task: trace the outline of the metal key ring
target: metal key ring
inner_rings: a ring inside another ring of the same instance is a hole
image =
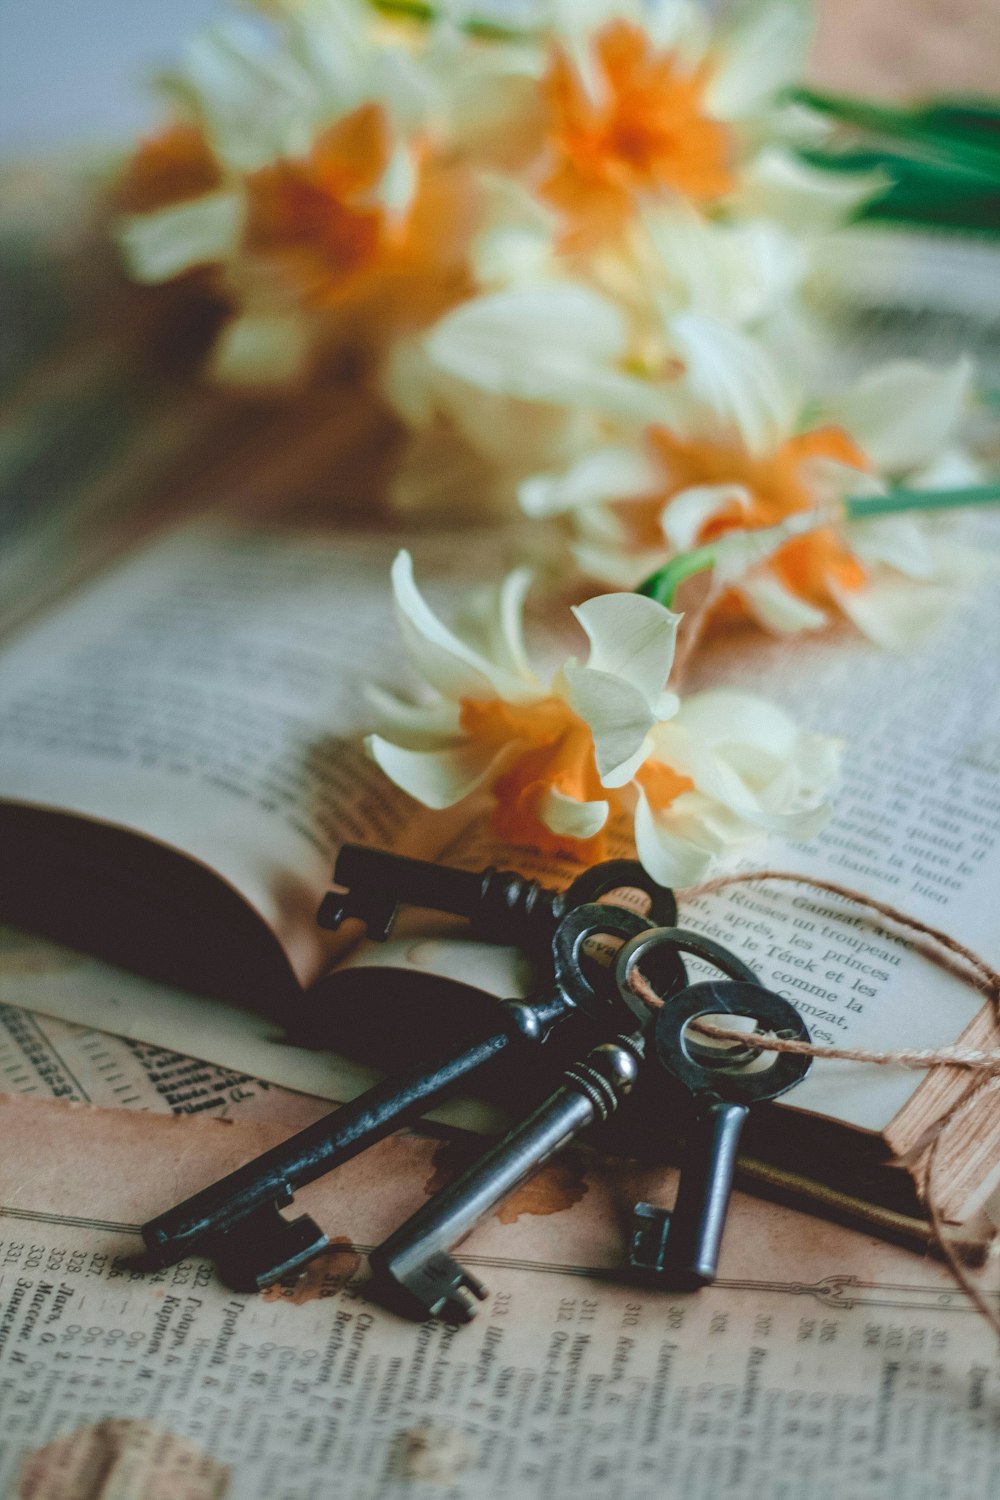
[[[590,867],[579,875],[561,896],[567,910],[586,904],[598,903],[613,893],[620,892],[627,898],[613,903],[635,912],[657,927],[673,925],[677,918],[677,905],[673,891],[657,883],[637,860],[608,860]]]
[[[557,927],[552,946],[556,985],[592,1020],[603,1020],[621,1010],[621,1026],[629,1025],[636,1008],[621,1009],[623,994],[618,978],[620,958],[603,965],[592,957],[589,961],[583,947],[590,941],[606,938],[613,944],[622,945],[621,952],[629,951],[646,936],[679,930],[652,926],[649,920],[626,908],[589,903],[572,909]],[[687,973],[680,956],[680,945],[675,945],[664,957],[659,967],[660,983],[668,998],[687,986]],[[644,1008],[642,1016],[644,1023],[649,1017]]]
[[[615,976],[622,998],[632,1011],[645,1025],[649,1023],[651,1015],[650,1007],[632,987],[633,974],[641,966],[641,975],[664,1001],[678,994],[676,988],[671,988],[672,976],[671,960],[683,952],[698,958],[718,969],[730,979],[755,985],[761,982],[757,973],[724,946],[691,930],[677,927],[652,928],[640,933],[622,947],[615,965]]]
[[[694,1096],[707,1089],[718,1097],[749,1105],[778,1097],[800,1082],[810,1070],[812,1059],[807,1053],[778,1053],[764,1070],[712,1068],[711,1073],[689,1053],[685,1030],[698,1017],[720,1014],[754,1019],[768,1031],[809,1043],[809,1030],[796,1008],[781,996],[758,983],[711,981],[694,985],[675,997],[658,1014],[655,1030],[656,1055],[666,1070]],[[752,1043],[752,1033],[748,1033],[747,1041]]]

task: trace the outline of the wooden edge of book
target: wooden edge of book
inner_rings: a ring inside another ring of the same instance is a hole
[[[949,1132],[939,1152],[937,1182],[943,1189],[939,1204],[943,1218],[958,1222],[967,1219],[989,1194],[1000,1160],[1000,1113],[994,1097],[992,1111],[969,1109]],[[970,1101],[983,1082],[983,1077],[963,1068],[943,1064],[933,1068],[881,1133],[897,1161],[918,1177],[929,1148],[940,1133],[942,1122]],[[956,1045],[972,1049],[992,1050],[1000,1048],[1000,1015],[994,1002],[988,1000],[956,1040]]]

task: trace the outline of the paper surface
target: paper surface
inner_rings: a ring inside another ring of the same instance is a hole
[[[169,1473],[179,1465],[196,1500],[205,1492],[232,1500],[396,1500],[508,1500],[605,1500],[610,1492],[638,1500],[778,1500],[807,1493],[819,1500],[993,1495],[1000,1480],[1000,1379],[992,1337],[938,1266],[804,1216],[735,1197],[716,1288],[685,1296],[625,1285],[616,1277],[633,1196],[670,1201],[671,1175],[564,1155],[471,1236],[457,1254],[490,1288],[476,1320],[468,1327],[405,1323],[364,1300],[360,1248],[378,1241],[454,1167],[453,1147],[408,1137],[387,1142],[296,1197],[339,1243],[300,1283],[250,1298],[222,1289],[208,1264],[192,1260],[151,1277],[125,1272],[115,1259],[138,1248],[138,1223],[274,1140],[264,1127],[6,1100],[0,1104],[4,1154],[0,1172],[0,1489],[12,1498],[98,1500],[109,1469],[131,1467],[130,1500],[154,1494],[155,1454]]]
[[[10,928],[0,927],[0,1089],[123,1107],[236,1113],[304,1124],[322,1112],[315,1101],[347,1101],[372,1085],[383,1074],[342,1054],[287,1044],[276,1024],[248,1010],[152,982],[91,957]],[[508,1120],[495,1108],[468,1096],[448,1100],[427,1117],[478,1131],[503,1131]],[[462,944],[423,943],[394,945],[396,961],[403,967],[415,947],[414,966],[440,973],[461,962]],[[526,988],[519,956],[497,947],[479,967],[500,993],[518,994]],[[264,1096],[271,1084],[310,1098],[285,1095],[280,1108]],[[379,958],[374,944],[365,953]]]

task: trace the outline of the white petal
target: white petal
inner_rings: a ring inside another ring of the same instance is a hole
[[[596,765],[602,784],[610,788],[620,787],[629,782],[648,754],[647,735],[656,720],[645,695],[617,675],[569,665],[564,670],[571,706],[587,724],[593,734]]]
[[[745,10],[745,20],[720,41],[721,61],[710,80],[706,94],[706,103],[710,112],[726,119],[746,118],[771,103],[780,90],[800,82],[812,33],[812,19],[809,9],[799,4],[779,3]]]
[[[295,314],[279,315],[256,315],[248,314],[231,320],[224,326],[213,347],[208,369],[212,378],[221,384],[248,386],[278,386],[291,384],[305,376],[312,347],[312,329],[308,320]]]
[[[571,610],[587,635],[591,647],[585,668],[619,677],[639,691],[648,705],[652,705],[664,691],[673,661],[677,630],[681,617],[653,600],[633,593],[612,593],[596,597]]]
[[[229,258],[239,245],[245,217],[245,198],[240,192],[214,192],[150,213],[122,217],[117,222],[115,231],[131,277],[145,285],[168,281],[194,267],[222,262]]]
[[[677,552],[687,552],[697,545],[701,530],[705,523],[719,512],[734,504],[746,512],[752,503],[750,494],[743,486],[736,484],[691,486],[674,495],[663,509],[660,522],[666,539]]]
[[[471,649],[441,623],[427,605],[417,588],[413,576],[412,558],[408,552],[401,551],[394,560],[391,576],[400,628],[406,650],[416,669],[428,683],[446,698],[491,699],[498,696],[519,699],[524,698],[524,685]]]
[[[885,563],[912,579],[929,579],[934,573],[933,552],[926,534],[919,521],[913,516],[900,515],[874,518],[868,521],[855,522],[845,526],[844,533],[853,551],[866,563]]]
[[[581,572],[589,578],[600,580],[617,589],[630,590],[635,588],[665,561],[664,553],[651,551],[634,554],[616,551],[607,545],[588,543],[576,543],[571,546],[572,555]]]
[[[408,145],[400,143],[394,150],[387,167],[376,188],[376,197],[391,218],[402,219],[410,210],[416,189],[417,177],[415,164],[412,152]]]
[[[564,472],[531,476],[520,485],[518,493],[521,506],[527,515],[538,518],[628,498],[645,497],[655,492],[660,481],[659,469],[641,449],[616,446],[599,449],[586,455]]]
[[[424,340],[428,356],[441,370],[481,390],[525,401],[585,406],[650,422],[662,418],[665,404],[656,386],[623,373],[614,365],[625,353],[628,331],[624,313],[618,306],[585,286],[564,282],[497,291],[464,303],[440,321]]]
[[[606,823],[610,805],[605,801],[580,802],[549,787],[539,808],[540,819],[554,834],[578,840],[587,840],[594,837]]]
[[[533,690],[541,688],[529,662],[523,636],[524,600],[532,581],[532,570],[523,567],[512,570],[499,586],[474,590],[468,597],[458,615],[459,626],[467,643],[496,665],[529,683]]]
[[[449,749],[425,751],[408,749],[394,744],[378,735],[369,735],[365,741],[366,749],[388,778],[425,806],[438,810],[454,805],[485,782],[498,758],[493,752],[478,744],[466,744]]]
[[[654,814],[643,791],[639,787],[635,811],[634,831],[637,854],[644,868],[659,884],[674,889],[681,889],[700,880],[711,863],[712,852],[671,831],[663,816]]]
[[[381,732],[407,749],[423,749],[438,748],[442,740],[452,740],[460,737],[460,706],[450,700],[440,699],[428,704],[418,704],[400,698],[374,684],[365,687],[365,697],[378,710]]]
[[[734,585],[755,618],[767,629],[780,635],[821,628],[826,622],[827,617],[823,611],[807,602],[787,588],[777,575],[767,568],[760,568]]]
[[[829,582],[830,591],[842,611],[865,636],[885,649],[902,650],[912,647],[938,629],[958,596],[958,590],[944,585],[915,583],[897,574],[885,573],[873,577],[863,589],[841,589],[834,580]]]
[[[745,168],[734,201],[741,213],[763,216],[800,234],[809,231],[831,231],[844,223],[854,210],[890,185],[890,178],[882,171],[852,173],[832,171],[810,166],[794,153],[781,147],[773,146],[759,152]],[[835,255],[841,238],[834,237],[825,253]]]
[[[751,453],[765,452],[777,445],[789,430],[799,398],[760,345],[739,331],[692,313],[681,313],[671,320],[669,332],[686,367],[686,388],[723,429],[735,427]]]
[[[964,357],[949,367],[935,367],[914,361],[898,361],[887,364],[864,375],[850,391],[826,405],[824,416],[845,426],[877,468],[897,474],[930,463],[948,443],[967,399],[972,375],[972,362]]]

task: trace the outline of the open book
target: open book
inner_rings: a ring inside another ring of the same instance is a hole
[[[39,929],[179,982],[301,1019],[304,991],[344,955],[352,935],[321,933],[314,917],[341,842],[364,842],[470,867],[499,862],[560,883],[575,873],[571,859],[495,847],[481,800],[444,815],[430,813],[388,784],[359,748],[358,732],[370,722],[364,684],[406,685],[387,587],[388,564],[402,537],[382,533],[254,528],[222,518],[179,529],[85,585],[0,650],[0,918]],[[698,659],[698,679],[756,689],[786,703],[812,729],[844,733],[848,749],[845,780],[830,827],[809,848],[773,845],[748,862],[809,872],[858,887],[950,932],[995,964],[1000,960],[994,896],[1000,876],[1000,700],[994,687],[1000,592],[987,583],[938,634],[905,656],[889,656],[846,632],[785,645],[750,633],[721,638]],[[853,909],[803,888],[742,886],[681,903],[681,920],[727,942],[802,1010],[816,1040],[871,1047],[930,1046],[966,1039],[989,1044],[993,1023],[982,996]],[[962,1097],[971,1081],[957,1070],[917,1073],[844,1062],[821,1063],[787,1101],[765,1112],[749,1147],[761,1185],[870,1221],[886,1233],[921,1240],[920,1209],[909,1174],[886,1162],[914,1163],[945,1100]],[[457,964],[441,938],[369,949],[322,991],[324,1005],[372,1000],[388,963],[447,972],[496,993],[520,984],[513,964],[466,943]],[[517,548],[514,532],[408,535],[422,586],[441,610],[479,581],[497,578]],[[971,1129],[946,1165],[948,1218],[974,1238],[1000,1155],[1000,1115]]]

